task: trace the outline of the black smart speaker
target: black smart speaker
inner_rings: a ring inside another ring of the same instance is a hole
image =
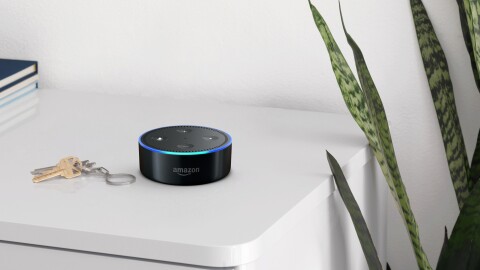
[[[197,185],[209,183],[219,180],[227,176],[230,171],[231,165],[232,141],[231,136],[225,132],[212,128],[197,126],[169,126],[148,131],[140,136],[139,141],[139,152],[140,170],[145,177],[157,182],[174,185]]]

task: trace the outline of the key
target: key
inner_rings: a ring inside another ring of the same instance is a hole
[[[60,161],[54,168],[34,177],[33,180],[34,183],[38,183],[52,178],[58,176],[62,176],[65,178],[70,179],[77,176],[81,175],[83,167],[82,162],[76,157],[68,157],[60,160]]]
[[[44,174],[46,172],[51,170],[55,168],[57,166],[48,166],[50,167],[38,168],[30,172],[32,173],[31,174],[35,176],[38,175]],[[90,162],[89,160],[85,160],[81,162],[83,167],[84,172],[85,171],[89,171],[97,163],[93,162]]]
[[[36,183],[58,176],[62,176],[68,179],[81,175],[82,166],[82,162],[78,158],[74,157],[68,157],[61,160],[53,169],[46,171],[42,174],[38,175],[33,178],[33,182]]]

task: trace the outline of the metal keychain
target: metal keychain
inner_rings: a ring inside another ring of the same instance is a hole
[[[127,185],[134,183],[136,181],[136,177],[134,175],[125,173],[120,173],[112,174],[104,167],[95,167],[97,168],[92,168],[87,171],[83,170],[85,171],[87,175],[92,174],[99,174],[104,176],[107,184],[116,186]],[[119,179],[123,179],[123,181],[119,181]]]
[[[111,174],[106,168],[102,167],[95,167],[96,163],[88,160],[81,161],[81,171],[87,175],[101,175],[104,177],[107,184],[117,186],[133,184],[136,180],[136,176],[130,174],[124,173]],[[44,173],[49,170],[53,169],[56,166],[47,167],[36,169],[31,172],[32,175],[40,175]],[[118,181],[122,179],[122,181]]]

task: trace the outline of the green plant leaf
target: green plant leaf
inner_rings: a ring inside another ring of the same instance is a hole
[[[474,59],[478,76],[480,76],[480,27],[479,23],[480,5],[478,0],[463,0],[463,6],[458,7],[463,8],[465,16],[464,22],[461,24],[466,24],[468,27],[468,31],[470,36],[472,51],[468,53],[471,55],[473,54]]]
[[[370,233],[361,211],[357,203],[340,166],[335,158],[327,151],[327,157],[338,191],[349,213],[352,220],[365,257],[370,270],[382,270],[382,266]]]
[[[362,130],[371,137],[375,137],[375,129],[370,119],[370,114],[366,103],[364,94],[357,81],[329,30],[328,26],[316,8],[309,2],[315,23],[323,39],[328,50],[333,70],[344,99],[351,114]]]
[[[354,56],[357,72],[361,86],[366,98],[365,99],[370,110],[372,122],[374,123],[379,143],[379,151],[384,158],[390,175],[393,179],[392,181],[396,194],[401,194],[399,197],[399,202],[402,206],[401,209],[404,219],[406,227],[407,226],[420,269],[429,269],[429,265],[427,257],[421,245],[418,228],[412,211],[410,207],[409,199],[404,186],[398,166],[386,115],[383,103],[372,78],[362,52],[357,44],[346,29],[340,4],[339,6],[342,25],[347,41],[352,49]]]
[[[467,14],[467,10],[465,6],[464,0],[456,0],[459,8],[459,13],[461,26],[464,39],[467,51],[469,54],[471,62],[471,65],[476,85],[478,90],[480,91],[480,76],[478,71],[474,53],[473,48],[469,23],[471,20],[471,12],[468,7],[468,17]],[[470,0],[465,0],[468,1]]]
[[[480,129],[478,134],[476,146],[473,157],[471,165],[470,173],[471,183],[472,181],[475,185],[476,184],[480,178]]]
[[[447,243],[446,250],[442,252],[437,265],[437,270],[476,270],[480,269],[480,184],[476,184],[473,189],[470,196],[465,201],[464,207],[461,209],[460,214],[452,231],[450,238]]]
[[[461,209],[465,200],[469,196],[469,191],[473,186],[469,179],[469,164],[460,124],[457,113],[452,83],[450,77],[446,58],[424,6],[421,0],[410,0],[411,8],[419,45],[423,62],[432,96],[442,136],[449,168],[459,207]]]
[[[448,234],[447,227],[445,227],[444,234],[444,242],[442,246],[441,253],[440,251],[440,256],[438,257],[446,256],[443,254],[447,252],[446,251],[448,246]]]

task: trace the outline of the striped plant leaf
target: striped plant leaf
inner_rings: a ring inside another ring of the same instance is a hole
[[[479,17],[480,11],[480,4],[478,0],[463,0],[463,7],[465,15],[465,20],[470,34],[470,38],[472,46],[472,51],[471,55],[473,54],[475,60],[477,72],[479,77],[480,75],[480,23]]]
[[[461,26],[464,39],[467,51],[469,54],[471,62],[471,65],[476,85],[478,90],[480,91],[480,76],[475,59],[470,29],[469,24],[471,25],[471,13],[469,4],[466,9],[464,0],[460,0],[456,0],[459,8],[459,13]],[[467,3],[467,5],[469,0],[465,0]]]
[[[399,172],[385,114],[381,100],[371,78],[360,51],[356,45],[354,51],[356,54],[356,65],[362,67],[358,69],[361,83],[367,89],[363,89],[358,82],[330,32],[326,23],[316,8],[310,2],[310,6],[314,20],[327,48],[334,73],[346,104],[353,117],[359,126],[364,132],[386,179],[387,183],[408,231],[418,264],[420,269],[431,269],[430,265],[421,245],[418,228],[417,224],[410,206],[409,200]]]
[[[457,113],[452,83],[450,77],[446,58],[424,6],[421,0],[410,0],[411,8],[419,45],[424,66],[428,80],[442,136],[449,168],[459,207],[461,209],[465,200],[469,196],[469,191],[473,186],[469,179],[469,164],[460,124]]]
[[[471,194],[465,201],[464,207],[461,209],[460,213],[444,251],[443,249],[437,265],[437,270],[455,270],[459,269],[464,270],[476,270],[480,269],[480,184],[476,184],[471,192]]]
[[[342,26],[348,42],[353,51],[357,72],[362,89],[366,97],[366,100],[371,113],[373,123],[377,130],[377,135],[379,139],[379,148],[385,158],[389,173],[394,180],[393,183],[397,194],[401,194],[399,201],[402,206],[401,210],[404,218],[405,223],[408,229],[420,269],[428,269],[429,265],[427,256],[423,250],[420,240],[418,227],[416,223],[415,218],[411,209],[409,199],[404,186],[399,169],[385,111],[384,106],[368,68],[362,52],[357,44],[346,29],[341,8],[339,5],[341,18]]]
[[[476,146],[473,157],[471,165],[470,173],[471,183],[472,181],[475,185],[476,184],[480,178],[480,129],[478,134]]]
[[[352,220],[359,240],[370,270],[382,270],[382,266],[370,233],[361,211],[353,195],[342,170],[336,159],[327,151],[327,159],[340,195],[349,213]]]
[[[448,234],[447,227],[445,227],[444,234],[444,243],[443,243],[439,258],[442,258],[440,257],[445,256],[446,251],[447,253],[448,241]]]

